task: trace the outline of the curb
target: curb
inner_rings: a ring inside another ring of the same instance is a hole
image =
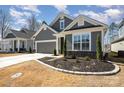
[[[120,69],[118,65],[114,64],[113,64],[115,67],[115,69],[111,71],[101,72],[85,72],[73,71],[62,69],[54,67],[50,65],[44,63],[44,62],[38,60],[34,60],[46,66],[55,70],[68,73],[72,74],[85,75],[110,75],[115,74],[120,71]],[[107,61],[110,63],[113,63],[109,61]]]

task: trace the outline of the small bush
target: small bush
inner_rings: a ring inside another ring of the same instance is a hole
[[[87,56],[85,57],[84,58],[85,61],[90,61],[92,59],[88,56]]]
[[[32,53],[32,49],[33,48],[29,47],[29,53]]]
[[[72,59],[76,59],[76,55],[74,55],[76,54],[72,55]]]
[[[111,51],[108,55],[110,56],[108,57],[113,57],[118,56],[118,53],[116,52]]]
[[[54,56],[57,56],[56,49],[54,49]]]
[[[10,48],[10,52],[14,51],[12,50],[14,49]]]
[[[103,59],[102,58],[102,51],[101,40],[99,35],[97,35],[96,46],[96,58],[99,60]]]
[[[77,59],[76,58],[76,63],[80,63],[81,62]]]
[[[67,61],[66,57],[65,59],[64,57],[63,61]]]
[[[33,49],[33,53],[37,52],[35,51],[37,50]]]

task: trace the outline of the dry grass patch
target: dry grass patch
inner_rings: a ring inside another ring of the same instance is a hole
[[[124,79],[123,81],[124,73],[124,67],[122,64],[121,68],[122,68],[121,72],[115,75],[107,76],[83,75],[74,75],[61,72],[56,71],[40,64],[35,61],[30,61],[26,62],[12,66],[5,68],[0,70],[0,86],[17,86],[15,87],[21,86],[25,87],[34,86],[67,86],[93,86],[91,87],[100,86],[124,86]],[[15,74],[15,73],[19,72],[23,73],[23,75],[15,79],[11,79],[11,75]]]
[[[15,56],[25,54],[23,53],[0,53],[0,57],[4,57]]]

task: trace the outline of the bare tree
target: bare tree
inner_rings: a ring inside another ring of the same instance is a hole
[[[34,14],[32,14],[32,16],[28,19],[27,20],[28,25],[28,29],[32,31],[36,31],[40,28],[41,24],[42,23],[38,22]]]
[[[0,10],[0,30],[1,38],[3,38],[5,33],[10,27],[10,15],[6,13],[6,12],[1,9]]]

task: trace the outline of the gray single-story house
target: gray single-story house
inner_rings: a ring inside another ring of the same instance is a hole
[[[65,38],[67,42],[67,53],[70,54],[76,53],[76,55],[83,55],[88,54],[93,55],[96,51],[96,39],[98,34],[101,38],[102,46],[103,53],[104,51],[104,36],[106,32],[108,27],[107,25],[96,20],[83,15],[80,15],[75,18],[71,17],[71,16],[64,13],[60,13],[51,23],[49,26],[46,22],[43,23],[41,27],[32,37],[32,38],[35,42],[35,46],[36,52],[41,53],[53,53],[54,48],[55,49],[57,50],[57,54],[61,54],[63,50],[64,40]]]
[[[26,29],[22,29],[19,31],[11,29],[9,29],[2,40],[1,40],[0,44],[1,42],[1,47],[0,47],[2,51],[6,51],[11,52],[9,51],[14,52],[25,51],[29,51],[30,46],[32,50],[34,46],[34,41],[30,38],[36,33],[34,31],[30,31]]]
[[[124,51],[124,19],[119,23],[118,28],[119,26],[118,37],[118,38],[114,40],[111,44],[111,51],[117,52],[120,51]]]

